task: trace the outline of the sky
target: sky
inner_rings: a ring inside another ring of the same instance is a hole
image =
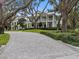
[[[40,4],[39,10],[42,10],[45,6],[48,1],[49,0],[46,0]],[[53,5],[52,7],[49,3],[45,11],[47,11],[47,9],[52,9],[53,7]],[[22,5],[22,0],[15,0],[19,3],[18,4]]]
[[[40,4],[39,9],[41,11],[42,11],[44,7],[45,7],[47,2],[49,1],[47,0],[46,0]],[[49,3],[45,11],[46,13],[48,9],[53,9],[53,5],[52,7]],[[20,1],[23,1],[21,0],[15,0],[21,5],[22,5]],[[19,14],[18,14],[19,16],[21,15]]]
[[[45,6],[48,1],[49,0],[45,0],[45,2],[42,2],[40,5],[39,9],[42,10]],[[47,10],[48,9],[52,9],[53,7],[53,5],[52,7],[49,3],[46,9]]]

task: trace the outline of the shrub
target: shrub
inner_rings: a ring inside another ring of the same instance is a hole
[[[79,37],[77,37],[75,33],[58,33],[46,32],[42,32],[40,33],[48,36],[57,40],[60,40],[64,42],[75,46],[79,46]]]
[[[77,28],[76,30],[75,28],[75,32],[78,36],[79,34],[79,28]]]
[[[77,42],[77,40],[78,42],[77,37],[70,35],[66,35],[62,37],[62,41],[68,43]]]
[[[48,36],[55,39],[60,40],[62,39],[60,38],[64,35],[62,33],[60,36],[60,34],[47,32],[40,32],[40,33]]]
[[[63,42],[74,45],[75,46],[79,46],[79,38],[76,36],[64,36],[62,39]]]
[[[38,29],[47,30],[57,30],[57,27],[52,27],[48,28],[40,28]]]

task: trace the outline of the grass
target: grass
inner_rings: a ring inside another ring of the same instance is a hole
[[[55,30],[48,30],[36,29],[30,29],[28,30],[19,30],[17,31],[28,32],[34,32],[38,33],[45,32],[58,32]]]
[[[48,30],[43,30],[37,29],[33,29],[31,30],[23,30],[23,32],[37,32],[38,33],[47,31]]]
[[[0,34],[0,47],[2,45],[6,45],[9,40],[9,34],[5,33],[6,34]]]

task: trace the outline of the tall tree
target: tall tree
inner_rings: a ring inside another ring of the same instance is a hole
[[[58,2],[57,0],[52,0],[50,1],[52,2],[53,1],[55,6],[56,6],[56,10],[59,10],[61,12],[62,20],[62,31],[65,32],[67,31],[67,24],[68,16],[71,11],[76,4],[77,4],[79,0],[59,0],[59,2],[60,3],[56,3],[56,1]]]
[[[70,28],[75,29],[79,26],[78,25],[79,20],[78,22],[79,18],[79,4],[75,5],[77,6],[73,6],[75,7],[73,8],[68,16],[69,21],[70,25]]]
[[[25,17],[26,15],[28,19],[29,18],[29,19],[33,24],[35,29],[36,27],[37,29],[37,22],[42,14],[44,13],[49,3],[48,0],[45,6],[43,6],[45,7],[41,9],[43,10],[38,9],[42,6],[40,6],[41,4],[42,3],[46,1],[47,0],[34,0],[29,6],[27,9],[23,10],[23,11],[27,12],[26,13]],[[30,16],[31,17],[29,17],[29,16]]]
[[[22,18],[18,20],[18,24],[23,28],[21,29],[25,29],[25,25],[26,19]]]
[[[3,33],[4,29],[2,28],[4,28],[3,23],[3,12],[2,7],[2,3],[0,3],[0,33]],[[1,2],[1,1],[0,0],[0,2]]]
[[[8,18],[14,17],[12,16],[16,15],[17,12],[28,7],[29,5],[33,0],[29,0],[26,4],[22,6],[11,12],[5,14],[1,11],[3,11],[2,6],[3,6],[1,2],[0,5],[0,34],[3,33],[4,33],[4,26],[8,19],[11,20]],[[0,0],[2,3],[3,0],[2,1]]]

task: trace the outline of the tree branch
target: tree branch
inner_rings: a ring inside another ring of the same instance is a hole
[[[28,7],[29,5],[33,0],[29,0],[27,4],[21,7],[20,7],[11,13],[10,13],[4,17],[4,21],[5,21],[13,16],[19,11]]]

